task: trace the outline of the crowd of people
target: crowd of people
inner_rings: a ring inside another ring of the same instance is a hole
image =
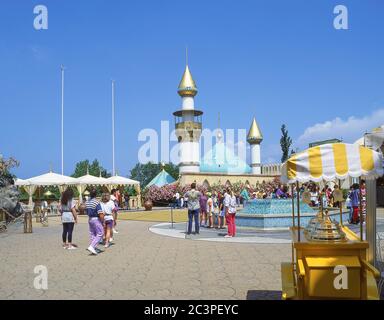
[[[313,183],[308,184],[304,184],[300,189],[300,194],[307,190],[310,194],[310,205],[313,207],[318,207],[321,205],[324,207],[330,207],[339,208],[342,204],[336,199],[335,194],[341,189],[336,183],[332,188],[326,184],[322,189],[317,185]],[[360,203],[361,205],[361,211],[364,218],[366,211],[366,187],[365,182],[363,179],[360,184],[356,183],[352,184],[346,196],[345,201],[345,205],[349,212],[349,223],[354,224],[360,223]]]
[[[85,203],[85,209],[89,219],[88,219],[90,239],[90,243],[87,249],[92,255],[96,255],[102,251],[98,249],[98,245],[103,245],[106,249],[114,242],[113,236],[119,232],[116,230],[117,216],[119,205],[118,200],[120,196],[118,189],[112,189],[111,193],[103,193],[100,202],[96,197],[97,194],[95,189],[90,191],[89,197]],[[74,192],[69,188],[63,192],[60,202],[60,211],[63,230],[62,234],[63,248],[70,250],[77,249],[77,245],[73,244],[72,242],[74,226],[77,222],[77,212],[76,208],[77,204],[74,200]]]
[[[187,199],[188,217],[188,224],[187,233],[189,236],[192,232],[193,221],[195,226],[194,231],[195,234],[199,234],[202,226],[209,228],[225,229],[225,224],[227,227],[227,231],[226,238],[230,238],[236,236],[236,228],[235,217],[238,204],[235,193],[228,186],[223,192],[211,193],[203,191],[201,192],[196,189],[196,183],[191,183],[191,189],[184,194],[183,198]]]
[[[335,184],[332,186],[326,185],[321,188],[317,183],[311,183],[302,184],[298,190],[295,185],[290,188],[286,185],[279,183],[263,183],[253,188],[249,186],[243,187],[242,192],[234,193],[230,186],[222,191],[204,192],[206,191],[197,191],[195,182],[191,186],[191,190],[182,195],[176,191],[175,197],[174,206],[179,208],[188,207],[188,227],[187,234],[191,233],[192,225],[192,221],[195,220],[195,231],[198,235],[200,227],[215,228],[222,229],[227,224],[228,230],[226,237],[231,237],[235,236],[235,221],[236,209],[248,200],[257,199],[289,199],[296,196],[298,191],[301,198],[304,192],[309,193],[310,200],[308,204],[312,207],[320,207],[321,205],[325,208],[330,207],[339,208],[342,204],[336,195],[341,191],[339,185]],[[353,184],[350,188],[345,200],[346,207],[349,211],[349,223],[357,225],[360,221],[360,201],[363,217],[366,211],[366,195],[365,182],[362,180],[361,184]]]
[[[305,192],[309,193],[309,205],[313,207],[339,207],[340,203],[335,194],[340,191],[337,184],[332,188],[327,185],[321,188],[315,183],[304,184],[297,190],[295,186],[291,188],[282,184],[261,184],[254,188],[244,187],[240,193],[235,193],[230,186],[220,191],[207,192],[197,190],[196,183],[191,183],[191,189],[182,195],[176,191],[174,203],[175,207],[183,208],[185,205],[188,209],[188,221],[187,234],[191,235],[194,221],[194,234],[200,234],[200,227],[223,229],[227,228],[226,238],[234,237],[236,233],[236,224],[235,219],[237,208],[246,201],[252,199],[285,199],[296,197],[298,191],[300,196]],[[116,229],[117,217],[121,196],[118,189],[114,189],[109,193],[103,193],[100,202],[96,197],[96,190],[91,190],[89,198],[85,201],[85,210],[89,218],[90,245],[87,249],[91,254],[96,255],[101,251],[97,248],[102,243],[106,249],[114,242],[113,235],[119,233]],[[63,243],[63,248],[70,250],[78,248],[72,241],[74,226],[77,222],[77,206],[72,189],[67,189],[62,195],[60,202],[60,210],[63,229],[62,237]],[[365,181],[360,184],[352,184],[346,198],[346,206],[349,211],[349,222],[355,224],[360,223],[360,206],[364,215],[366,208],[366,196]]]
[[[234,188],[230,187],[236,199],[236,203],[238,206],[242,204],[247,200],[254,199],[277,198],[287,198],[291,197],[287,186],[274,182],[264,182],[254,187],[247,185],[242,185],[239,192],[235,192]],[[180,194],[177,190],[174,195],[172,204],[173,208],[188,208],[188,201],[189,199],[187,194]],[[218,198],[226,192],[227,187],[224,186],[220,188],[220,191],[214,191],[210,192],[199,190],[206,195],[210,194],[212,198]]]

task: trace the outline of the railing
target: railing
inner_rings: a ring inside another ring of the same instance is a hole
[[[262,175],[281,175],[281,164],[264,164],[266,165],[262,165],[261,168]]]
[[[202,125],[200,122],[188,121],[184,121],[182,122],[176,123],[176,130],[181,130],[179,129],[186,130],[200,130],[202,129]]]

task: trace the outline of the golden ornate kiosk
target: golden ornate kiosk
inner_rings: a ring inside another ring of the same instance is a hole
[[[362,215],[360,221],[360,237],[343,224],[341,214],[339,223],[331,220],[321,206],[318,215],[304,229],[300,224],[299,194],[297,191],[297,216],[292,209],[293,226],[291,230],[292,240],[292,261],[281,264],[282,284],[282,299],[379,299],[376,279],[380,277],[380,273],[368,260],[368,251],[370,244],[363,239]],[[282,181],[296,186],[298,191],[299,183],[330,181],[352,177],[356,178],[362,176],[366,179],[373,179],[383,174],[383,159],[382,154],[361,146],[336,143],[317,146],[296,154],[284,163],[282,169]],[[371,239],[366,229],[366,239]],[[293,208],[296,202],[292,200]]]

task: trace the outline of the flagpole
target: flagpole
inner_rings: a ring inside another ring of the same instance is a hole
[[[114,96],[115,86],[115,82],[116,81],[112,80],[112,175],[115,176],[115,115],[114,117],[115,109],[115,101]]]
[[[61,89],[61,172],[63,176],[64,174],[64,67],[65,66],[61,65],[61,80],[62,84]]]

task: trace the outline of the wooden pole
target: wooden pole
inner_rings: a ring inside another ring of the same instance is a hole
[[[295,208],[294,201],[294,184],[291,185],[292,207],[292,232],[294,232],[295,226],[295,215],[294,206]],[[292,241],[291,246],[292,264],[293,266],[295,261],[294,252],[294,246]]]
[[[369,243],[368,254],[367,258],[370,263],[375,266],[376,264],[376,213],[376,203],[377,199],[376,198],[377,194],[376,193],[376,180],[371,179],[367,179],[366,184],[366,239]]]
[[[359,205],[360,227],[360,238],[362,242],[363,240],[363,220],[362,205],[362,201],[361,184],[361,177],[359,177]]]
[[[319,185],[319,190],[320,190],[319,194],[320,204],[321,214],[323,220],[324,218],[323,198],[322,189],[321,191],[320,187]]]
[[[340,213],[340,226],[343,226],[343,222],[342,211],[342,202],[344,201],[339,201]],[[341,193],[341,181],[342,180],[338,179],[339,185],[339,189]]]
[[[294,214],[295,216],[295,211],[294,206],[295,208],[294,199],[295,201],[294,192],[294,186],[292,183],[291,187],[292,199],[292,225],[294,229],[295,225],[295,219]]]
[[[32,233],[32,215],[31,211],[28,211],[24,213],[24,233]]]
[[[342,201],[339,202],[340,212],[340,226],[343,226],[342,213]]]
[[[298,221],[298,240],[300,243],[300,195],[298,191],[299,191],[299,183],[297,180],[296,184],[297,194],[297,205]]]

